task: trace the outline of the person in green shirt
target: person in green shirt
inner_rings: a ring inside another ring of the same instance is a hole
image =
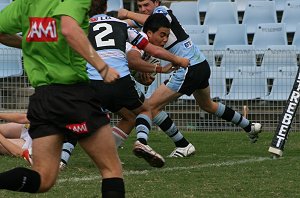
[[[20,167],[0,173],[0,189],[33,193],[46,192],[55,184],[59,170],[60,155],[64,138],[75,138],[97,166],[102,177],[102,198],[112,197],[116,198],[125,197],[125,190],[122,172],[122,167],[116,149],[108,117],[106,113],[100,110],[100,103],[96,98],[93,90],[90,86],[86,70],[86,60],[95,67],[105,82],[111,83],[119,78],[119,73],[107,65],[97,54],[89,42],[86,35],[89,24],[88,12],[91,4],[91,0],[16,0],[0,12],[0,42],[6,45],[23,49],[24,67],[31,84],[35,89],[35,93],[30,98],[27,117],[30,122],[29,134],[33,140],[32,145],[32,154],[33,164],[32,169]],[[22,39],[15,34],[22,32]]]

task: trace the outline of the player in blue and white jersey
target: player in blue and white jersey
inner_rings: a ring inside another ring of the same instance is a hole
[[[143,31],[146,32],[152,29],[155,25],[156,21],[161,19],[161,17],[165,17],[171,22],[171,32],[168,41],[164,47],[173,54],[182,56],[189,59],[191,65],[187,68],[180,68],[174,73],[166,84],[162,84],[152,95],[149,100],[152,111],[153,119],[154,123],[162,127],[164,131],[168,131],[168,135],[173,136],[177,134],[177,130],[169,116],[161,111],[165,106],[167,104],[185,94],[189,95],[193,94],[200,108],[221,118],[231,122],[243,128],[252,142],[256,142],[261,129],[261,124],[257,123],[252,123],[239,113],[221,103],[218,103],[211,100],[210,95],[209,80],[211,71],[208,63],[205,57],[198,47],[194,45],[192,41],[170,9],[165,6],[160,6],[161,0],[137,0],[138,9],[141,14],[132,12],[125,9],[119,9],[118,18],[123,19],[130,19],[139,24],[143,24]],[[174,157],[180,157],[188,154],[190,148],[188,147],[177,147],[170,155]]]
[[[135,123],[137,133],[148,134],[151,127],[152,121],[152,115],[148,103],[144,103],[145,97],[135,86],[135,82],[131,78],[125,51],[127,41],[153,56],[170,61],[176,66],[188,67],[189,63],[189,60],[175,55],[160,47],[153,45],[148,42],[147,38],[131,27],[127,23],[115,18],[106,15],[107,1],[104,0],[97,4],[91,6],[90,14],[89,39],[92,45],[99,55],[106,63],[110,65],[119,72],[120,78],[112,84],[108,84],[103,81],[105,75],[104,73],[103,79],[96,70],[87,63],[87,69],[91,84],[96,91],[97,97],[100,101],[102,106],[112,112],[118,112],[122,114],[122,109],[124,108],[131,111],[137,116]],[[164,164],[164,159],[147,145],[142,145],[152,152],[150,153],[145,153],[153,158],[146,159],[151,166],[158,167],[162,167]]]

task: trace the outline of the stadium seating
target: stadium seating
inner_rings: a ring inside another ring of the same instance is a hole
[[[296,67],[278,67],[276,71],[276,75],[273,82],[272,88],[269,94],[261,98],[262,100],[271,101],[285,101],[287,100],[294,83],[295,78],[297,73],[298,68]]]
[[[22,57],[21,50],[19,49],[8,47],[0,44],[0,78],[2,78],[14,76],[20,76],[23,74],[22,61]]]
[[[218,25],[217,29],[213,44],[214,48],[214,50],[225,50],[227,45],[248,45],[248,41],[246,29],[246,25],[242,24],[226,24],[222,25]]]
[[[283,13],[281,23],[285,23],[286,25],[286,30],[288,33],[297,31],[296,30],[296,26],[299,22],[300,24],[300,1],[294,0],[290,1],[286,1],[286,2]]]
[[[204,25],[208,25],[209,27],[209,34],[216,34],[217,29],[218,25],[225,24],[238,24],[237,5],[233,2],[211,2],[213,3],[209,3],[207,11],[205,17],[204,21]]]
[[[110,11],[116,11],[120,9],[121,8],[123,8],[123,0],[108,0],[107,3],[107,9],[108,13]]]
[[[247,32],[248,34],[252,34],[256,31],[257,24],[264,23],[277,23],[277,17],[276,13],[275,2],[271,1],[249,1],[246,6],[243,18],[242,23],[247,25]]]
[[[252,45],[254,45],[256,50],[267,50],[269,45],[287,45],[287,35],[285,29],[285,24],[283,23],[261,23],[263,24],[258,24],[254,35]]]
[[[8,4],[12,2],[11,0],[0,0],[0,4],[5,3],[3,4]]]
[[[215,55],[214,50],[212,45],[197,45],[203,54],[205,55],[206,59],[209,64],[211,68],[214,67],[216,67],[215,59]]]
[[[272,0],[276,2],[275,3],[276,11],[283,11],[284,9],[286,0]]]
[[[227,45],[226,48],[225,52],[224,52],[220,67],[225,69],[226,77],[227,78],[232,78],[234,77],[234,73],[237,72],[241,68],[255,68],[256,66],[256,56],[254,48],[254,46],[250,45]]]
[[[292,45],[296,46],[297,54],[300,54],[300,24],[299,22],[296,26],[296,28],[292,43]]]
[[[207,10],[209,3],[214,2],[229,2],[232,0],[197,0],[198,4],[198,8],[199,12],[204,12],[204,14]]]
[[[193,1],[184,1],[182,2],[173,2],[170,4],[170,8],[173,12],[174,14],[182,25],[200,25],[200,18],[199,13],[198,6],[197,2]]]
[[[209,41],[208,26],[206,25],[183,25],[183,27],[185,30],[189,35],[191,39],[195,45],[209,45]]]
[[[225,69],[220,67],[215,67],[211,69],[211,76],[209,80],[211,96],[211,98],[215,99],[224,97],[226,94],[226,84]]]
[[[225,96],[220,99],[226,100],[230,100],[234,101],[239,100],[254,100],[259,99],[264,96],[266,95],[267,89],[267,82],[264,76],[264,75],[263,71],[259,68],[250,68],[241,67],[243,68],[239,68],[239,71],[234,73],[234,75],[231,86],[229,92],[226,96]]]
[[[297,63],[296,47],[292,45],[272,45],[268,46],[268,50],[265,51],[262,62],[261,67],[266,73],[267,78],[275,78],[279,67],[294,68],[298,68]]]
[[[8,3],[0,3],[0,11],[6,7],[6,6],[10,4]]]
[[[249,1],[253,1],[251,0],[235,0],[236,4],[237,4],[237,8],[239,12],[244,12],[247,4]],[[267,0],[263,0],[261,1],[265,1]],[[255,0],[257,1],[259,0]]]

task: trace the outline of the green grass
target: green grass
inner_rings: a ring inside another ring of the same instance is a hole
[[[246,198],[261,197],[265,198],[272,197],[300,197],[300,179],[299,175],[300,169],[300,157],[299,153],[300,147],[300,133],[291,133],[284,152],[284,157],[273,161],[267,151],[274,133],[262,133],[258,142],[254,144],[249,143],[246,134],[241,132],[192,132],[183,134],[195,145],[197,151],[196,155],[188,158],[166,158],[166,163],[164,167],[160,169],[153,168],[141,159],[135,157],[131,151],[134,140],[134,133],[129,139],[124,146],[124,148],[119,150],[121,160],[125,163],[124,168],[124,173],[127,198],[208,198],[214,198],[223,197],[233,198],[237,197]],[[70,161],[68,168],[60,174],[58,182],[48,193],[35,195],[5,191],[0,191],[0,197],[6,198],[47,197],[66,197],[70,198],[87,197],[100,197],[100,178],[96,169],[84,152],[78,147],[77,147]],[[155,132],[151,134],[149,142],[152,147],[164,156],[166,156],[173,150],[174,146],[172,142],[161,132]],[[21,159],[0,156],[0,172],[17,166],[24,166],[27,164]]]

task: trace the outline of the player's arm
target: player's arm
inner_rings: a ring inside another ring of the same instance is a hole
[[[173,63],[174,66],[179,67],[184,67],[184,68],[188,67],[189,63],[189,59],[178,56],[177,56],[173,54],[161,47],[153,45],[154,44],[148,43],[144,49],[143,50],[152,56],[169,61],[169,62]]]
[[[13,122],[23,124],[28,124],[30,123],[28,119],[27,120],[27,115],[24,113],[0,113],[0,119],[3,120],[10,122]]]
[[[21,49],[22,47],[22,37],[18,35],[13,35],[0,33],[0,43],[1,43],[7,46],[12,47],[13,47]]]
[[[104,62],[93,48],[84,32],[79,25],[76,20],[69,16],[62,16],[61,19],[61,25],[62,33],[66,39],[69,45],[84,58],[92,65],[97,69],[104,80],[104,82],[105,82],[109,83],[114,81],[119,78],[119,73],[114,69],[110,67]]]
[[[0,143],[5,150],[12,155],[17,157],[21,157],[23,152],[23,149],[10,141],[7,139],[0,133]]]
[[[172,64],[166,65],[168,66],[163,67],[158,64],[153,64],[146,61],[142,59],[140,52],[136,50],[132,49],[127,52],[127,55],[129,67],[130,69],[142,72],[151,73],[169,73],[174,70]]]
[[[139,23],[140,24],[144,24],[144,23],[148,17],[149,15],[142,14],[133,12],[126,9],[119,9],[118,12],[118,18],[121,19],[130,19],[135,21]]]

